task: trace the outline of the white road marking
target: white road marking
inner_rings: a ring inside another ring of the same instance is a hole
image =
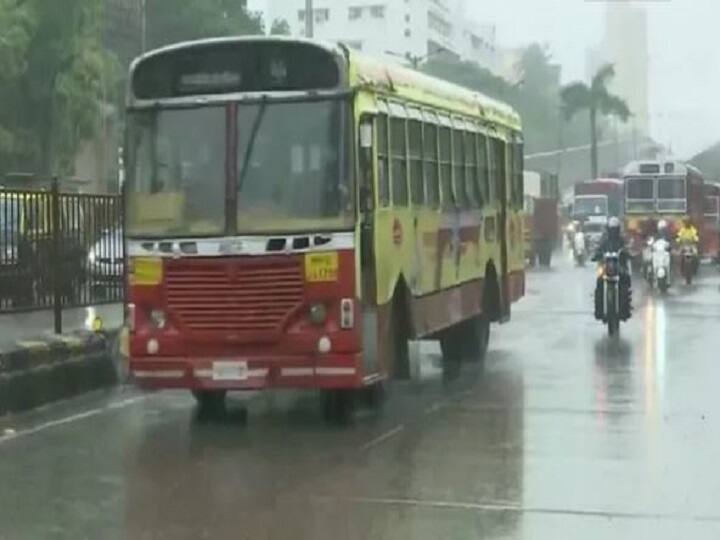
[[[103,414],[109,412],[125,408],[143,401],[149,399],[150,395],[143,395],[111,403],[104,407],[96,408],[59,419],[46,422],[24,430],[19,431],[14,433],[10,433],[0,436],[0,445],[11,441],[29,436],[54,428],[73,423]]]
[[[405,429],[405,426],[402,424],[389,431],[373,439],[361,447],[361,451],[367,451],[391,438],[400,433]]]

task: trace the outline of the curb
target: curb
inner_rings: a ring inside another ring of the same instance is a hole
[[[72,397],[97,389],[118,384],[118,373],[114,362],[115,344],[118,332],[99,334],[85,333],[54,337],[47,340],[29,340],[18,343],[18,348],[5,352],[0,352],[0,416],[29,410],[56,401]]]

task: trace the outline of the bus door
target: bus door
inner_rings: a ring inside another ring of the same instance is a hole
[[[499,208],[498,209],[498,225],[497,230],[499,234],[500,248],[501,268],[498,269],[500,274],[499,278],[502,292],[501,311],[501,320],[506,322],[510,317],[511,303],[508,246],[508,217],[507,213],[508,209],[508,158],[511,154],[508,151],[508,145],[503,140],[500,145],[501,153],[499,157],[498,171],[496,191]]]
[[[378,195],[375,188],[377,176],[387,169],[379,161],[384,158],[378,157],[378,143],[383,143],[387,138],[386,128],[378,132],[378,126],[382,127],[378,118],[365,114],[360,121],[357,134],[358,178],[358,194],[359,260],[360,274],[359,278],[362,294],[363,326],[363,359],[365,372],[376,372],[378,365],[377,342],[377,287],[375,245],[375,212],[378,202]]]

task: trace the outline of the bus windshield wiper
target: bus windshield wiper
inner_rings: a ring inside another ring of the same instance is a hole
[[[267,108],[267,96],[264,96],[259,106],[257,115],[253,124],[248,141],[248,144],[244,155],[241,169],[239,173],[237,189],[238,193],[242,190],[243,184],[248,172],[250,158],[254,150],[255,144],[264,115]]]

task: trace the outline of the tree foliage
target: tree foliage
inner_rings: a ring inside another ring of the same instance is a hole
[[[586,109],[589,113],[591,146],[591,174],[594,179],[598,176],[598,116],[614,115],[619,117],[624,122],[630,117],[631,113],[627,104],[623,99],[609,92],[608,85],[616,73],[612,64],[606,64],[599,69],[593,77],[589,85],[580,81],[569,84],[562,88],[560,93],[563,112],[566,120],[570,120],[581,111]]]
[[[556,149],[562,146],[572,146],[586,143],[589,139],[585,120],[577,120],[567,125],[564,124],[560,114],[559,94],[560,90],[560,67],[554,64],[545,47],[534,44],[523,50],[516,67],[519,81],[511,82],[494,74],[489,70],[470,62],[459,62],[436,58],[432,59],[422,67],[424,71],[432,75],[480,92],[488,96],[508,103],[518,111],[523,121],[526,150],[530,153]]]
[[[147,42],[150,49],[177,42],[203,38],[247,34],[261,34],[263,29],[260,15],[248,13],[243,2],[236,0],[182,0],[147,0]]]
[[[43,0],[0,0],[0,165],[4,169],[15,168],[43,173],[58,173],[71,172],[74,157],[81,141],[90,137],[97,131],[102,112],[102,104],[110,98],[117,72],[116,62],[104,49],[102,39],[102,18],[104,5],[102,0],[65,0],[58,2]]]
[[[291,29],[289,23],[284,19],[275,19],[272,23],[270,31],[270,35],[278,35],[289,36],[291,33]]]

